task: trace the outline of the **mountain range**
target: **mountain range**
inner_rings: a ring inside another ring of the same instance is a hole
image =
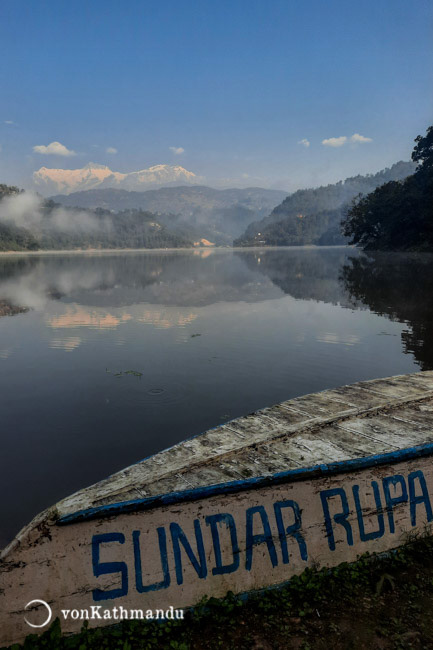
[[[340,224],[354,198],[360,194],[368,194],[378,187],[390,181],[400,182],[414,172],[415,163],[402,161],[375,174],[359,175],[327,186],[297,191],[287,196],[286,191],[255,188],[220,190],[196,184],[186,184],[137,191],[105,186],[114,183],[141,183],[146,186],[179,176],[190,180],[198,177],[180,167],[158,166],[129,174],[113,173],[108,167],[91,164],[80,170],[56,170],[43,168],[34,174],[48,189],[49,183],[66,188],[66,193],[54,195],[48,200],[33,194],[20,193],[18,189],[0,185],[0,246],[3,250],[29,248],[65,248],[81,246],[104,247],[162,247],[204,245],[270,246],[277,245],[328,245],[348,243],[341,233]],[[76,192],[70,191],[74,184],[80,187],[97,185],[92,189]]]
[[[98,188],[117,188],[127,190],[137,190],[149,188],[198,182],[198,176],[180,166],[175,166],[163,164],[155,165],[146,169],[125,173],[113,171],[107,166],[90,162],[85,167],[78,169],[58,169],[43,167],[33,173],[33,181],[36,189],[45,195],[60,192],[66,194],[76,191],[88,190]]]
[[[195,240],[205,238],[217,244],[231,245],[234,238],[239,236],[251,222],[267,216],[287,195],[286,191],[257,188],[219,190],[204,186],[193,186],[168,187],[141,192],[102,188],[52,196],[53,201],[69,207],[77,207],[93,210],[99,208],[116,212],[127,210],[144,210],[157,215],[159,221],[168,228]]]
[[[204,238],[218,245],[255,246],[272,245],[333,245],[347,243],[348,239],[342,235],[340,225],[353,199],[360,194],[367,195],[378,187],[390,181],[402,181],[415,171],[415,163],[401,161],[374,174],[359,175],[322,187],[299,190],[289,195],[284,191],[255,188],[219,190],[199,185],[161,188],[142,192],[137,192],[99,187],[92,190],[52,196],[54,201],[65,206],[116,211],[140,209],[157,215],[159,222],[169,230],[185,238],[196,241]]]

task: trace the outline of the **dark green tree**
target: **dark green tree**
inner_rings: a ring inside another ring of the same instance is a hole
[[[416,145],[412,154],[412,160],[418,163],[417,171],[426,171],[427,169],[431,170],[433,167],[433,126],[430,126],[427,130],[426,136],[422,136],[418,135],[415,139]]]
[[[425,137],[419,136],[415,139],[416,144],[411,159],[418,163],[416,171],[404,180],[385,183],[366,196],[360,195],[354,199],[341,225],[343,235],[350,238],[350,244],[354,244],[368,250],[433,250],[433,126],[430,126]]]

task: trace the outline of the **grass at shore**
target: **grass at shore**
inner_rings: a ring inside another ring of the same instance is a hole
[[[108,649],[131,650],[141,649],[204,650],[217,648],[247,650],[295,649],[302,650],[372,650],[418,648],[433,649],[433,537],[423,537],[411,541],[391,554],[379,557],[363,556],[356,564],[344,564],[332,570],[308,570],[291,581],[287,587],[251,597],[245,603],[230,594],[223,600],[211,599],[186,614],[184,621],[171,621],[163,624],[130,621],[108,628],[96,630],[83,629],[80,634],[72,637],[62,637],[58,620],[40,637],[30,634],[23,646],[10,646],[15,650],[23,647],[27,650],[51,649],[97,650]]]

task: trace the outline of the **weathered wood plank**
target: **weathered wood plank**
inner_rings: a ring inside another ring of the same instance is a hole
[[[340,424],[341,427],[351,432],[368,435],[373,439],[382,440],[386,441],[398,448],[410,447],[425,442],[429,442],[431,437],[427,431],[418,425],[409,423],[403,423],[398,420],[383,414],[364,418],[346,420]]]

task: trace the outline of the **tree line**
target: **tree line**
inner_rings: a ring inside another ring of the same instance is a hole
[[[99,209],[86,211],[62,206],[52,201],[40,199],[35,208],[38,214],[32,223],[31,213],[27,221],[33,225],[22,226],[14,217],[13,203],[5,201],[22,193],[17,187],[0,184],[0,251],[24,251],[93,248],[168,248],[189,247],[193,245],[193,241],[182,233],[167,229],[165,225],[160,223],[157,216],[150,212],[138,209],[125,210],[115,213],[108,210]]]
[[[347,243],[348,238],[341,230],[341,222],[345,216],[353,198],[360,194],[367,194],[379,186],[391,181],[400,181],[415,171],[415,164],[401,161],[375,174],[358,175],[336,183],[316,188],[299,190],[290,195],[264,219],[249,225],[244,234],[233,243],[238,246],[273,245],[333,245]]]
[[[391,181],[382,185],[366,196],[359,196],[355,198],[342,221],[341,227],[343,235],[349,238],[349,243],[361,247],[365,250],[396,250],[433,251],[433,126],[429,126],[425,136],[417,135],[411,159],[417,164],[415,173],[400,181]]]

